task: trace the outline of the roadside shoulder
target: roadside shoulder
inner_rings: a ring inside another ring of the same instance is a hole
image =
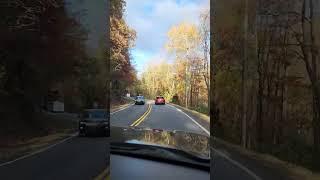
[[[170,105],[178,109],[179,109],[191,117],[196,121],[208,131],[210,132],[210,118],[209,116],[202,113],[200,113],[196,111],[185,108],[176,104],[171,103],[167,103]]]
[[[257,173],[264,179],[278,179],[297,180],[304,179],[313,180],[320,179],[320,174],[316,174],[307,169],[289,163],[281,160],[271,155],[259,153],[247,150],[238,145],[230,143],[215,137],[211,139],[211,141],[214,149],[226,155],[234,160],[238,162]],[[186,108],[172,103],[167,103],[170,105],[182,111],[190,116],[200,124],[208,130],[210,130],[210,117],[202,113],[192,110]]]
[[[42,118],[43,131],[46,131],[41,134],[31,135],[23,137],[17,136],[18,137],[12,136],[5,137],[5,142],[7,143],[1,145],[0,152],[0,164],[2,165],[6,164],[11,161],[15,161],[19,159],[22,159],[31,155],[35,154],[40,151],[74,136],[76,132],[77,126],[77,119],[76,114],[60,113],[50,113],[44,112]]]
[[[45,136],[32,138],[28,140],[24,141],[18,142],[10,146],[1,148],[0,151],[0,166],[2,166],[23,158],[33,155],[48,148],[49,147],[65,140],[73,136],[72,132],[68,131],[64,132],[56,133]]]
[[[264,179],[275,179],[302,180],[300,179],[313,180],[320,179],[320,174],[313,173],[309,170],[281,160],[271,155],[259,153],[244,149],[241,146],[230,143],[218,138],[214,137],[212,140],[213,147],[217,150],[226,154],[232,158],[252,170],[258,174]]]

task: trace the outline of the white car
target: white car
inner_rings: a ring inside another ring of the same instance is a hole
[[[136,96],[135,100],[135,104],[138,105],[144,105],[145,103],[145,101],[144,96]]]

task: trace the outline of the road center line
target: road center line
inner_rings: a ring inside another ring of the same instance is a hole
[[[134,105],[135,104],[132,104],[128,105],[124,107],[119,109],[119,110],[112,112],[110,112],[110,115],[114,114],[128,108]]]
[[[137,126],[142,123],[151,112],[152,108],[152,105],[149,105],[149,109],[147,113],[144,117],[139,120],[140,121],[136,123],[138,124],[134,125]]]
[[[109,169],[110,168],[107,168],[103,170],[98,176],[93,179],[96,180],[104,180],[104,178],[108,178],[106,177],[110,174]]]
[[[137,126],[142,122],[143,122],[144,119],[150,114],[152,107],[153,106],[149,104],[148,107],[147,111],[140,117],[136,120],[130,125],[131,127],[136,126]]]

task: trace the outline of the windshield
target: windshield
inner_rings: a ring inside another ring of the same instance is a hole
[[[169,152],[180,154],[180,151],[204,158],[210,158],[210,151],[208,138],[210,134],[209,101],[209,95],[208,91],[209,87],[209,62],[208,49],[204,52],[199,52],[203,47],[198,39],[209,40],[201,43],[209,43],[210,38],[200,37],[205,34],[200,33],[203,27],[199,27],[195,24],[190,24],[183,20],[173,23],[169,23],[164,26],[167,28],[161,28],[161,35],[164,39],[159,44],[159,50],[152,49],[154,41],[149,40],[150,36],[145,36],[146,33],[154,34],[158,34],[159,29],[155,28],[148,29],[149,32],[134,29],[132,43],[139,47],[146,47],[145,51],[138,51],[152,57],[157,57],[161,53],[161,58],[150,58],[150,62],[143,61],[136,55],[131,56],[123,55],[128,58],[128,66],[130,66],[130,60],[136,63],[130,67],[124,66],[123,69],[128,71],[117,71],[124,80],[118,84],[114,84],[111,94],[112,99],[111,106],[116,108],[111,109],[110,123],[111,131],[111,142],[126,144],[139,143],[146,145],[138,148],[151,147],[158,148],[163,147],[177,150]],[[139,12],[145,20],[152,22],[147,12]],[[197,17],[203,14],[209,16],[209,11],[198,13],[195,11],[192,16]],[[155,2],[151,1],[146,4],[142,1],[138,6],[155,5]],[[125,9],[135,9],[132,3],[128,3]],[[126,98],[127,92],[135,95],[135,98]],[[141,26],[135,22],[131,22],[132,28]],[[162,151],[148,151],[154,156]],[[208,0],[200,0],[199,3],[205,6]],[[114,76],[110,78],[118,82],[118,76]],[[126,12],[128,17],[135,16],[130,12]],[[199,24],[207,25],[208,21],[203,21]],[[147,46],[140,44],[142,42],[150,43]],[[167,51],[162,51],[163,47],[168,47]],[[113,128],[119,128],[122,130],[117,131]],[[178,51],[179,55],[172,55]],[[112,28],[117,29],[116,25]],[[127,151],[131,151],[130,147]]]
[[[120,142],[130,144],[149,145],[155,147],[163,147],[171,149],[177,149],[192,154],[197,157],[206,159],[210,158],[209,141],[209,137],[193,133],[189,133],[184,131],[168,131],[158,130],[147,128],[125,128],[113,126],[111,136],[117,137],[121,137],[121,141],[117,138],[112,138],[112,142]]]

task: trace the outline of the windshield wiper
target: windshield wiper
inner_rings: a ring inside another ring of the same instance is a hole
[[[113,154],[117,154],[129,156],[134,156],[140,158],[148,159],[158,161],[163,161],[167,163],[171,163],[176,164],[182,166],[188,166],[194,168],[202,169],[208,171],[210,171],[210,158],[206,158],[202,157],[196,155],[182,150],[176,149],[157,146],[139,144],[111,142],[111,153]]]

